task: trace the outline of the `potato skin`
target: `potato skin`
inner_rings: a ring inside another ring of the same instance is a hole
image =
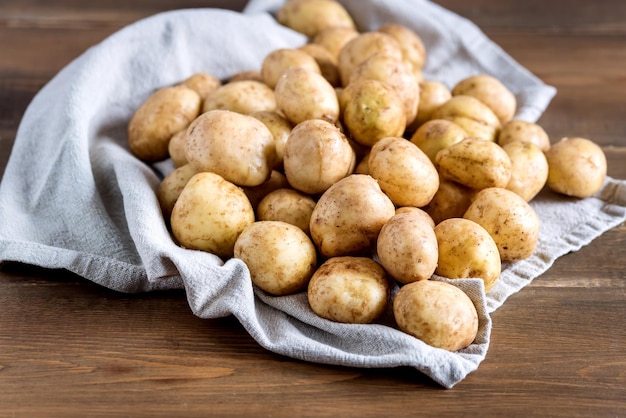
[[[468,77],[458,82],[451,91],[453,96],[460,95],[467,95],[475,97],[488,106],[496,115],[502,125],[511,120],[515,114],[517,107],[517,102],[515,97],[511,91],[498,79],[488,74],[480,74]]]
[[[436,156],[439,151],[461,141],[467,137],[467,133],[458,125],[450,120],[440,119],[433,119],[426,122],[417,129],[411,136],[410,141],[419,147],[428,157],[434,163],[436,160]]]
[[[292,0],[285,3],[277,12],[277,18],[278,22],[286,26],[311,38],[315,37],[318,33],[324,29],[338,27],[342,28],[355,29],[355,24],[352,18],[342,5],[334,0]]]
[[[390,35],[397,41],[401,48],[403,61],[407,62],[412,67],[413,71],[418,71],[425,67],[427,52],[422,40],[414,31],[407,27],[397,23],[388,23],[379,27],[377,31]]]
[[[268,111],[277,111],[277,106],[274,91],[269,87],[261,82],[250,80],[244,80],[225,84],[219,87],[207,96],[203,104],[203,112],[207,112],[211,110],[227,110],[247,115],[255,112]]]
[[[540,148],[543,152],[547,152],[551,145],[550,139],[548,135],[540,125],[522,120],[512,120],[505,124],[504,124],[498,136],[497,143],[503,147],[512,142],[528,142],[533,143]]]
[[[452,96],[450,91],[446,85],[438,81],[432,80],[424,80],[419,83],[420,95],[418,111],[417,116],[413,124],[409,125],[407,129],[409,132],[413,132],[423,124],[432,118],[433,113],[443,104],[449,100]]]
[[[262,111],[258,112],[255,112],[249,115],[265,124],[266,126],[272,134],[274,138],[276,150],[276,161],[275,168],[282,168],[286,144],[288,138],[293,128],[292,124],[283,116],[279,113],[275,111]]]
[[[261,74],[264,82],[269,88],[274,89],[281,77],[288,69],[295,68],[303,68],[313,72],[321,74],[321,70],[317,62],[314,57],[304,51],[299,49],[282,48],[274,50],[267,54],[261,65]]]
[[[164,219],[169,223],[171,215],[174,205],[188,181],[198,172],[193,166],[186,164],[169,173],[161,182],[158,187],[156,193],[163,215]]]
[[[168,147],[168,153],[175,167],[180,167],[187,164],[188,162],[185,155],[186,129],[184,129],[173,135],[169,142]]]
[[[206,97],[222,85],[221,81],[216,77],[208,73],[199,72],[193,74],[181,82],[181,84],[197,92],[200,96],[203,101]]]
[[[517,141],[508,143],[502,147],[509,156],[511,163],[511,178],[505,189],[513,191],[529,203],[543,188],[547,182],[549,168],[547,159],[542,151],[538,146],[531,142],[523,142]]]
[[[478,137],[490,141],[495,142],[501,128],[501,122],[495,113],[485,104],[475,97],[466,95],[453,95],[450,99],[437,108],[432,115],[432,119],[447,119],[453,121],[466,131],[469,137]]]
[[[399,43],[391,35],[380,32],[366,32],[359,34],[344,45],[340,51],[338,57],[338,67],[343,87],[347,86],[349,82],[350,76],[355,68],[370,57],[376,54],[385,55],[401,60],[402,58],[402,51]]]
[[[308,195],[289,188],[283,188],[271,192],[261,200],[257,208],[257,216],[260,221],[282,221],[296,226],[303,230],[306,234],[310,234],[310,222],[311,216],[316,204],[315,200]]]
[[[462,218],[467,209],[471,203],[476,192],[472,189],[458,183],[449,180],[441,179],[439,188],[429,203],[424,209],[430,216],[436,224],[446,219],[453,218]]]
[[[313,37],[311,41],[314,44],[322,46],[329,51],[337,63],[340,50],[351,40],[358,36],[359,32],[355,28],[339,27],[332,27],[321,30]]]

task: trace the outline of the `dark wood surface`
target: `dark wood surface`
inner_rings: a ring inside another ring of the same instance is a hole
[[[99,417],[128,416],[472,416],[626,416],[626,226],[620,225],[578,252],[559,259],[552,269],[512,297],[494,315],[490,350],[480,368],[451,390],[442,389],[411,368],[372,370],[325,366],[293,360],[263,350],[233,318],[203,320],[193,316],[181,291],[133,295],[116,294],[64,271],[51,271],[14,264],[0,265],[0,417],[80,416]],[[554,140],[566,135],[586,136],[600,143],[608,156],[610,176],[626,179],[626,3],[620,0],[583,1],[443,0],[438,3],[470,18],[524,66],[558,89],[558,94],[540,121]],[[147,0],[3,0],[0,4],[0,174],[4,171],[22,114],[37,91],[75,57],[116,30],[136,20],[164,10],[191,7],[242,7],[245,1]]]

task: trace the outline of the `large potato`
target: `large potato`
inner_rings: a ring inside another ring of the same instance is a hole
[[[390,198],[396,206],[410,206],[421,207],[428,204],[438,189],[439,185],[439,176],[435,167],[425,154],[414,144],[402,137],[390,137],[379,140],[371,149],[368,166],[370,175],[377,180],[381,188]]]
[[[305,289],[317,266],[317,257],[315,248],[309,237],[299,228],[288,223],[277,221],[258,221],[248,226],[238,237],[234,246],[234,257],[242,260],[248,267],[252,282],[261,289],[271,294],[281,296],[295,293]]]
[[[511,91],[499,80],[492,76],[487,74],[480,74],[468,77],[458,82],[452,89],[452,95],[466,95],[475,97],[488,106],[496,115],[502,125],[511,120],[515,114],[517,106],[517,102],[515,97]]]
[[[345,256],[330,258],[320,266],[311,278],[307,292],[308,300],[311,308],[318,316],[332,321],[346,323],[371,323],[385,311],[389,300],[389,286],[384,268],[370,258]]]
[[[166,159],[169,155],[168,148],[170,139],[178,132],[187,128],[190,123],[199,115],[201,107],[201,97],[197,92],[185,86],[161,88],[149,96],[134,113],[128,125],[128,141],[131,152],[139,159],[150,162],[154,162]]]
[[[426,122],[417,129],[410,138],[410,141],[419,147],[428,157],[434,164],[437,153],[441,150],[459,142],[467,137],[467,133],[458,125],[450,120],[440,119],[434,119]]]
[[[424,66],[426,61],[426,50],[422,40],[416,32],[405,26],[397,23],[387,23],[376,29],[380,32],[385,33],[393,37],[399,43],[402,53],[403,60],[411,66],[413,72],[421,70]]]
[[[452,97],[436,109],[432,115],[432,119],[447,119],[456,123],[467,132],[468,136],[476,137],[495,142],[501,128],[501,122],[495,113],[485,104],[475,97],[466,95],[458,95]]]
[[[506,185],[506,189],[510,190],[521,196],[527,202],[532,200],[543,188],[547,180],[549,167],[545,155],[539,147],[531,142],[517,142],[510,142],[502,147],[509,156],[512,168],[510,182]]]
[[[483,280],[486,293],[492,288],[500,276],[502,265],[497,245],[487,230],[479,224],[471,220],[463,218],[451,218],[438,223],[434,229],[437,239],[439,254],[437,267],[434,273],[451,279],[466,278],[479,278]]]
[[[261,74],[266,85],[273,89],[275,88],[282,75],[289,69],[294,68],[303,68],[316,73],[321,73],[321,69],[313,56],[299,49],[282,48],[271,51],[264,59],[261,66]]]
[[[393,307],[394,316],[400,329],[432,346],[451,351],[456,351],[468,346],[475,340],[478,330],[478,314],[472,301],[463,291],[449,283],[429,280],[416,282],[403,286],[394,298]]]
[[[383,226],[395,213],[394,203],[383,193],[378,184],[373,178],[367,175],[353,174],[339,181],[330,187],[319,199],[311,217],[310,230],[313,240],[323,256],[328,257],[348,255],[369,255],[376,247],[376,242],[380,231]]]
[[[276,148],[273,135],[262,122],[250,116],[224,110],[212,110],[201,115],[190,125],[187,131],[186,150],[185,154],[189,163],[199,171],[210,171],[218,174],[231,182],[241,186],[258,186],[268,179],[275,164],[276,158]]]
[[[453,218],[461,218],[464,214],[471,203],[473,197],[476,192],[471,188],[449,180],[441,179],[440,183],[437,191],[429,203],[424,209],[430,216],[436,224],[446,219]]]
[[[540,148],[544,152],[548,151],[551,145],[549,136],[543,128],[538,124],[521,120],[512,120],[505,124],[504,124],[498,136],[497,143],[503,147],[509,143],[514,142],[529,142],[534,144]]]
[[[276,111],[277,107],[274,91],[266,85],[257,81],[248,80],[228,83],[221,86],[208,95],[203,104],[203,112],[207,112],[211,110],[228,110],[247,115],[255,112],[266,111]]]
[[[310,196],[289,188],[282,188],[269,193],[262,199],[257,208],[257,216],[259,220],[266,221],[282,221],[297,226],[309,235],[310,230],[310,222],[311,216],[316,204],[315,200]]]
[[[333,0],[290,0],[283,5],[277,12],[277,18],[278,22],[286,26],[311,38],[315,37],[319,32],[325,29],[338,27],[342,28],[355,29],[354,22],[349,14],[341,4]]]
[[[233,256],[235,242],[243,230],[255,221],[254,211],[247,197],[241,189],[215,173],[203,172],[194,175],[187,183],[173,207],[171,219],[171,228],[176,241],[185,248],[207,251],[223,258],[229,258]]]
[[[472,203],[464,214],[464,218],[474,221],[483,227],[492,237],[497,246],[502,262],[515,261],[527,258],[532,254],[538,242],[540,226],[540,221],[532,207],[519,195],[509,190],[500,188],[488,188],[482,190],[475,195]]]

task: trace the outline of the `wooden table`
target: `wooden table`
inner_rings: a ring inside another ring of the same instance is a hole
[[[0,417],[85,416],[329,416],[626,416],[626,227],[621,224],[575,254],[567,255],[493,314],[492,342],[486,359],[477,370],[451,390],[442,389],[412,369],[372,370],[335,367],[301,362],[263,350],[233,318],[202,320],[192,315],[182,291],[132,295],[114,293],[64,271],[50,271],[9,263],[0,266]],[[600,143],[608,157],[610,176],[626,179],[626,3],[620,0],[583,1],[443,0],[438,3],[468,17],[528,69],[558,88],[558,94],[540,121],[554,140],[566,135],[586,136]],[[246,1],[176,0],[141,1],[3,0],[0,5],[0,174],[4,170],[22,114],[36,92],[73,58],[121,27],[143,17],[174,8],[221,6],[239,9]]]

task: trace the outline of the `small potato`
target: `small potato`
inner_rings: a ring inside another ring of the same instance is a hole
[[[261,70],[261,74],[266,85],[273,89],[275,88],[282,75],[289,69],[294,68],[303,68],[313,72],[321,74],[321,70],[317,62],[311,54],[299,49],[282,48],[271,51],[265,58],[262,63]]]
[[[426,80],[419,83],[420,93],[418,112],[416,119],[408,128],[409,132],[414,132],[417,128],[432,118],[433,113],[443,104],[451,98],[451,93],[447,86],[438,81],[432,80]]]
[[[321,45],[310,43],[302,46],[298,49],[305,52],[313,57],[319,66],[320,72],[325,79],[334,87],[340,86],[341,82],[337,65],[337,58],[331,54],[331,52]]]
[[[486,74],[480,74],[465,78],[456,84],[452,90],[452,95],[466,95],[475,97],[488,106],[496,115],[502,125],[511,120],[515,114],[517,106],[517,102],[515,97],[511,91],[501,82],[493,76]]]
[[[187,183],[177,200],[172,210],[171,223],[172,233],[179,244],[186,248],[210,252],[224,259],[232,257],[234,253],[234,245],[241,232],[255,221],[254,211],[243,191],[238,187],[216,174],[208,172],[202,172],[194,175]]]
[[[406,139],[399,137],[389,137],[379,140],[371,149],[368,163],[370,175],[377,180],[381,188],[390,198],[396,206],[410,206],[421,207],[428,204],[436,192],[439,186],[439,176],[435,167],[425,154],[415,145]]]
[[[511,177],[511,162],[507,153],[498,145],[493,142],[478,138],[467,138],[440,151],[436,154],[436,165],[441,177],[453,181],[474,189],[481,189],[489,187],[506,187]]]
[[[168,153],[175,167],[180,167],[188,163],[185,153],[186,145],[185,146],[186,138],[186,129],[184,129],[173,135],[169,142],[168,147]]]
[[[240,81],[247,81],[247,80],[260,82],[263,83],[264,81],[260,71],[256,70],[244,70],[234,74],[228,79],[228,83]]]
[[[238,237],[234,246],[234,257],[242,260],[248,267],[252,282],[261,289],[273,295],[282,296],[296,293],[305,289],[317,266],[317,257],[315,248],[309,237],[299,228],[288,223],[277,221],[258,221],[248,226]]]
[[[211,110],[227,110],[247,115],[253,113],[263,111],[277,111],[277,106],[274,91],[265,84],[255,81],[250,80],[228,83],[219,87],[206,98],[203,105],[203,112],[207,112]]]
[[[277,107],[286,117],[294,125],[309,119],[322,119],[334,123],[338,120],[340,111],[337,96],[333,86],[320,74],[301,68],[293,68],[286,71],[279,81],[275,89]]]
[[[367,175],[353,174],[332,185],[319,199],[311,217],[310,230],[314,242],[324,257],[370,254],[376,247],[376,242],[381,228],[395,213],[395,208],[392,201],[383,193],[378,184],[373,178]]]
[[[444,282],[426,280],[409,284],[402,287],[394,298],[393,307],[394,316],[400,329],[432,346],[454,352],[470,345],[476,338],[479,324],[477,311],[471,299],[460,289],[448,283]]]
[[[169,222],[174,205],[188,181],[197,173],[197,170],[189,164],[187,164],[177,168],[171,172],[162,180],[157,189],[156,194],[158,200],[165,220]]]
[[[277,112],[269,111],[253,112],[251,116],[263,122],[273,135],[276,147],[276,168],[281,168],[283,163],[286,143],[293,127],[289,121],[283,116]]]
[[[475,191],[470,188],[449,180],[441,179],[439,188],[429,203],[424,209],[430,216],[436,224],[446,219],[453,218],[462,218],[472,201]]]
[[[395,216],[403,213],[410,213],[414,216],[420,217],[422,221],[429,225],[433,228],[435,227],[435,223],[431,216],[427,212],[422,209],[414,207],[406,206],[408,207],[400,207],[395,210]]]
[[[328,28],[340,27],[341,28],[355,29],[355,24],[350,15],[341,4],[333,0],[292,0],[285,3],[278,11],[276,17],[279,23],[310,38],[314,37],[321,31]]]
[[[440,119],[434,119],[426,122],[417,129],[410,138],[410,141],[419,147],[428,157],[434,163],[436,160],[436,156],[439,151],[463,140],[469,135],[458,125],[450,120]]]
[[[303,230],[306,234],[310,234],[310,219],[316,203],[310,196],[289,188],[282,188],[269,193],[259,204],[257,210],[257,216],[260,221],[282,221],[296,226]]]
[[[243,187],[244,192],[250,201],[252,206],[255,210],[262,199],[274,190],[291,187],[288,182],[285,175],[281,172],[276,170],[271,171],[270,178],[260,185],[251,187]]]
[[[485,104],[474,97],[466,95],[458,95],[453,97],[444,103],[435,110],[432,115],[432,119],[447,119],[456,123],[467,132],[468,136],[477,137],[494,142],[497,138],[501,125],[500,121],[494,112]]]
[[[428,280],[434,272],[438,261],[438,251],[437,240],[433,227],[428,221],[429,217],[423,212],[404,211],[396,214],[384,225],[380,232],[377,243],[377,255],[383,267],[392,277],[402,283],[408,283],[420,280]]]
[[[434,229],[437,239],[439,252],[438,263],[435,274],[452,279],[465,278],[482,278],[486,293],[490,290],[499,278],[502,266],[498,248],[495,241],[486,229],[479,224],[471,220],[463,218],[450,218],[439,223]]]
[[[182,130],[186,129],[191,122],[199,115],[201,107],[201,99],[198,93],[191,89],[183,86],[161,88],[148,97],[134,113],[128,125],[128,142],[132,153],[138,158],[144,161],[153,162],[164,160],[169,157],[168,148],[169,142],[173,135]]]
[[[547,185],[553,191],[566,195],[581,198],[591,197],[602,188],[607,175],[607,163],[605,154],[599,146],[589,139],[576,137],[566,137],[553,145],[546,153],[549,169]]]
[[[511,179],[505,188],[516,193],[529,203],[543,188],[547,181],[549,168],[547,160],[544,154],[538,146],[531,142],[510,142],[502,147],[509,156],[511,163]]]
[[[503,147],[509,143],[514,142],[529,142],[534,144],[540,148],[545,153],[550,147],[550,138],[542,127],[538,124],[520,120],[511,120],[503,126],[498,136],[497,143]]]
[[[409,28],[403,25],[395,23],[388,23],[378,28],[378,31],[392,36],[399,43],[402,53],[403,60],[409,64],[410,64],[413,70],[420,70],[424,67],[426,60],[426,50],[422,40],[416,32]]]
[[[262,122],[250,116],[224,110],[212,110],[201,115],[190,125],[187,131],[186,152],[187,161],[198,171],[211,171],[240,186],[258,186],[268,179],[276,160],[276,148],[273,135]]]
[[[197,92],[203,100],[210,94],[222,85],[221,81],[216,77],[210,74],[206,73],[199,72],[192,75],[183,81],[181,84]]]
[[[331,27],[323,30],[317,33],[315,37],[312,39],[312,43],[322,46],[328,50],[335,59],[335,63],[338,59],[339,53],[345,44],[359,35],[359,33],[355,28],[335,27]]]
[[[464,218],[474,221],[483,227],[492,237],[498,248],[501,260],[504,262],[521,260],[529,257],[533,252],[538,242],[540,226],[540,221],[532,207],[521,197],[512,191],[500,188],[486,188],[476,194],[472,203],[464,214]]]
[[[356,163],[355,152],[345,136],[333,125],[323,120],[317,119],[311,119],[303,122],[295,126],[290,134],[286,144],[283,164],[285,174],[289,183],[295,189],[308,194],[318,194],[324,192],[332,185],[352,173]]]
[[[345,256],[330,258],[320,266],[311,278],[307,292],[308,300],[311,308],[318,316],[335,322],[361,324],[370,323],[380,317],[385,310],[389,302],[389,286],[384,269],[377,263],[370,258]]]

